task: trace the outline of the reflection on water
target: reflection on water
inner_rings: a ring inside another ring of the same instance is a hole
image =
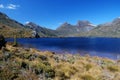
[[[82,55],[89,54],[93,56],[97,56],[106,57],[114,59],[120,59],[120,39],[118,38],[43,38],[35,39],[23,38],[21,39],[17,39],[17,41],[25,47],[30,47],[31,49],[31,47],[39,49],[43,51],[46,50],[52,51],[58,53],[63,53],[80,54]],[[13,39],[6,39],[9,41],[13,41]]]

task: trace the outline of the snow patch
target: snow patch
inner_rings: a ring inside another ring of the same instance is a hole
[[[91,24],[88,25],[92,26],[96,26],[97,25]]]
[[[27,21],[26,20],[25,24],[29,24],[31,22]]]

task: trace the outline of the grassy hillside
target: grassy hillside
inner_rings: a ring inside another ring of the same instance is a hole
[[[11,19],[5,14],[0,12],[0,34],[4,35],[6,37],[14,37],[12,36],[17,35],[17,37],[30,37],[31,35],[31,30],[24,27],[24,25],[16,21]]]
[[[31,30],[23,28],[15,28],[2,24],[0,24],[0,34],[4,35],[6,38],[10,37],[14,37],[15,35],[20,38],[21,37],[30,37],[31,35]]]
[[[14,47],[10,46],[12,45],[7,45],[6,49],[2,49],[0,52],[0,80],[29,80],[27,79],[34,80],[120,80],[120,60],[116,61],[105,58],[96,57],[92,57],[88,55],[84,56],[80,56],[79,54],[74,55],[68,54],[56,54],[53,52],[46,51],[44,52],[39,51],[35,49],[30,48]]]

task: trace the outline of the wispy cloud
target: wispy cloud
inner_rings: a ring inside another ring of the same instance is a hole
[[[7,4],[9,5],[5,8],[10,9],[16,9],[21,6],[13,4]]]
[[[0,8],[4,8],[4,5],[2,4],[0,4]]]
[[[0,9],[7,9],[14,10],[20,7],[20,5],[10,4],[6,5],[0,4]]]

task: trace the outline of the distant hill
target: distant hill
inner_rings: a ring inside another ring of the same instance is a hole
[[[111,22],[103,24],[98,25],[97,27],[90,31],[82,34],[77,35],[80,36],[85,36],[98,37],[120,37],[120,18],[117,18],[115,19]]]

